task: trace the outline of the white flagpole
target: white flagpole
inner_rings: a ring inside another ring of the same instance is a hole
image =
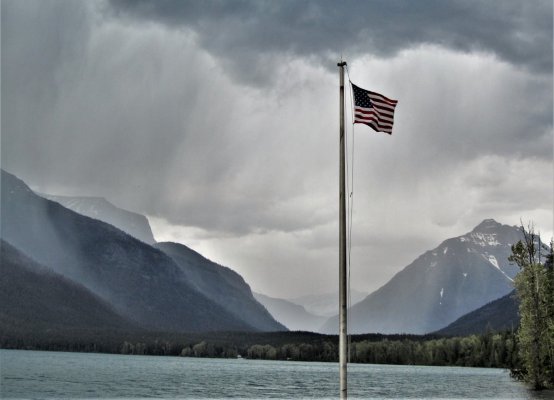
[[[337,65],[340,69],[340,148],[339,183],[339,368],[340,390],[340,399],[347,399],[347,284],[346,261],[346,203],[345,176],[345,135],[344,112],[344,67],[348,64],[342,60]]]

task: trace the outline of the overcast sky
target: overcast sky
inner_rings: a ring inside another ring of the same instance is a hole
[[[148,215],[157,240],[179,241],[241,274],[256,291],[281,298],[336,290],[338,277],[338,62],[342,56],[348,63],[349,77],[359,86],[399,100],[392,137],[361,125],[352,126],[347,112],[348,144],[354,143],[354,203],[352,237],[352,287],[370,293],[421,254],[448,238],[466,233],[487,217],[511,225],[532,220],[548,241],[553,234],[553,9],[552,0],[526,2],[518,0],[474,1],[143,1],[53,1],[1,0],[2,116],[1,165],[37,190],[53,194],[103,196],[116,205]]]

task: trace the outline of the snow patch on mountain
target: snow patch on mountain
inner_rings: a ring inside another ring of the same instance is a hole
[[[496,235],[495,233],[491,234],[479,232],[472,232],[469,236],[471,237],[471,241],[475,244],[482,247],[491,246],[498,246],[502,244],[497,240]]]
[[[495,256],[493,255],[486,254],[482,254],[482,257],[489,262],[492,266],[500,271],[509,281],[513,282],[513,278],[511,277],[505,272],[501,269],[497,260]]]
[[[488,255],[488,260],[492,265],[498,269],[500,269],[500,267],[497,260],[494,255]]]

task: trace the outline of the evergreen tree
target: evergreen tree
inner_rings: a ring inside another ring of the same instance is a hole
[[[547,366],[547,374],[550,384],[554,387],[554,241],[551,239],[550,246],[550,250],[545,262],[546,276],[546,307],[547,329],[547,345],[550,363]]]
[[[516,263],[521,269],[514,282],[520,302],[520,314],[521,320],[518,335],[520,350],[520,354],[523,364],[523,378],[537,390],[554,385],[551,371],[553,363],[552,352],[552,329],[553,320],[551,304],[552,290],[548,268],[541,261],[541,243],[531,226],[527,232],[522,226],[524,240],[512,245],[512,254],[508,260]]]

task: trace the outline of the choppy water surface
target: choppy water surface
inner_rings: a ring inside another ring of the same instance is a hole
[[[73,353],[0,350],[1,398],[264,398],[338,398],[338,365],[329,363],[313,363],[226,359],[201,359],[174,357],[136,356]],[[506,371],[495,369],[405,366],[353,365],[349,366],[349,397],[381,399],[400,398],[414,398],[535,399],[552,398],[553,392],[539,394],[527,390],[522,384],[512,381]]]

